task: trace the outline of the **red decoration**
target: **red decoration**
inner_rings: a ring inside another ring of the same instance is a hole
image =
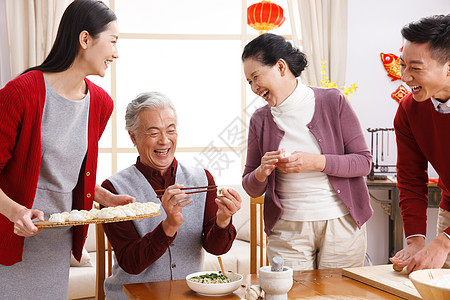
[[[380,53],[381,59],[384,67],[388,73],[387,77],[388,76],[393,79],[390,81],[394,81],[400,79],[401,79],[400,64],[399,57],[391,53],[383,54],[385,53]]]
[[[268,32],[270,30],[275,29],[282,25],[285,20],[283,13],[283,9],[278,5],[273,3],[269,0],[262,0],[264,1],[251,5],[247,10],[247,24],[253,28],[259,31],[260,34]]]
[[[401,100],[408,94],[408,90],[402,85],[400,85],[395,92],[391,94],[391,97],[399,103],[400,103]]]
[[[381,60],[385,69],[388,73],[387,76],[391,78],[391,81],[395,81],[402,78],[401,73],[400,58],[394,54],[390,53],[380,53]],[[396,91],[391,94],[391,98],[400,103],[406,96],[409,93],[405,86],[401,84],[396,90]],[[401,53],[403,50],[403,44],[400,51]],[[401,43],[404,44],[404,38]]]

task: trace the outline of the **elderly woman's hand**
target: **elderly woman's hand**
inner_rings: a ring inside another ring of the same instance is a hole
[[[326,163],[326,159],[324,155],[307,153],[305,152],[295,151],[290,155],[284,158],[280,158],[276,166],[281,170],[287,173],[299,173],[305,171],[323,171],[325,167]]]
[[[174,236],[180,226],[183,222],[182,210],[184,207],[192,202],[192,198],[182,190],[180,189],[184,186],[178,184],[174,184],[176,185],[169,186],[164,193],[161,199],[161,203],[163,208],[167,215],[166,219],[162,222],[163,230],[167,236]]]
[[[218,210],[216,216],[216,223],[219,227],[224,228],[228,226],[231,220],[231,217],[241,208],[241,204],[242,200],[238,192],[231,188],[223,189],[223,196],[218,196],[215,200],[218,206]]]
[[[261,163],[260,166],[256,169],[255,174],[256,179],[261,182],[264,182],[266,179],[272,172],[277,166],[278,161],[282,157],[282,153],[285,151],[281,149],[277,151],[268,152],[267,151],[261,159]]]

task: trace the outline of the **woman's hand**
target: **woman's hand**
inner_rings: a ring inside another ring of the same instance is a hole
[[[185,193],[180,189],[184,186],[176,184],[167,188],[163,195],[161,199],[162,206],[167,215],[166,219],[162,222],[162,226],[164,231],[167,236],[174,236],[178,229],[182,225],[183,221],[182,209],[186,206],[192,202],[192,200],[189,195]]]
[[[277,166],[278,161],[282,158],[282,153],[285,151],[281,149],[280,150],[271,152],[266,152],[262,158],[261,157],[261,162],[260,166],[256,169],[255,174],[256,179],[261,182],[264,182],[266,179],[272,172]]]
[[[113,207],[127,204],[136,202],[135,198],[128,195],[116,195],[110,192],[104,188],[97,184],[95,188],[95,198],[94,200],[98,203],[106,207]]]
[[[14,233],[19,236],[28,237],[32,236],[43,230],[43,228],[39,229],[34,225],[32,219],[38,218],[40,221],[44,221],[44,214],[42,211],[35,209],[28,209],[24,207],[16,213],[12,216],[10,220],[14,223]]]
[[[223,189],[223,196],[219,196],[215,200],[218,206],[218,210],[216,216],[216,223],[219,227],[224,228],[228,226],[231,220],[231,218],[241,207],[242,200],[238,192],[231,188]]]
[[[295,151],[290,155],[284,158],[280,158],[276,166],[281,170],[287,173],[299,173],[305,171],[323,171],[325,167],[326,163],[326,159],[324,155],[307,153],[305,152]]]
[[[41,221],[44,221],[44,214],[42,211],[35,209],[29,209],[24,206],[19,204],[10,198],[0,188],[0,213],[10,220],[14,225],[14,233],[19,236],[28,237],[32,236],[44,229],[39,229],[33,224],[32,220],[37,218]]]

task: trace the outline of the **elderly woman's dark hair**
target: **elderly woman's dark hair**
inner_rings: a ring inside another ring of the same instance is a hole
[[[442,64],[444,64],[450,60],[450,14],[445,15],[435,15],[423,18],[417,21],[409,23],[402,28],[401,33],[405,39],[411,42],[420,44],[429,43],[430,52],[432,57]]]
[[[102,2],[97,0],[75,0],[66,9],[61,19],[55,41],[49,54],[42,64],[28,69],[22,73],[25,73],[32,70],[39,70],[45,72],[60,72],[66,70],[72,65],[79,50],[79,34],[85,30],[95,39],[101,32],[105,31],[108,24],[113,21],[117,20],[116,16],[110,8]]]
[[[274,66],[279,60],[281,58],[285,60],[290,70],[294,75],[296,77],[300,76],[303,70],[307,67],[308,63],[306,55],[299,50],[283,37],[281,36],[269,33],[265,33],[254,39],[245,46],[242,55],[242,59],[243,63],[247,59],[254,58],[264,65],[270,66]]]

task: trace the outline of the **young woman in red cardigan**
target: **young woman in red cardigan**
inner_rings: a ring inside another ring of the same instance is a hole
[[[91,209],[94,200],[106,206],[113,206],[136,201],[132,197],[125,195],[114,195],[96,184],[98,142],[113,109],[113,101],[105,91],[85,78],[89,75],[104,76],[109,64],[119,57],[117,49],[118,29],[115,15],[102,1],[90,0],[76,0],[68,6],[61,20],[55,42],[46,60],[40,65],[29,69],[6,85],[0,92],[0,281],[2,299],[67,299],[70,251],[79,261],[88,226],[60,227],[40,230],[33,224],[32,219],[48,219],[50,214],[75,209]]]

